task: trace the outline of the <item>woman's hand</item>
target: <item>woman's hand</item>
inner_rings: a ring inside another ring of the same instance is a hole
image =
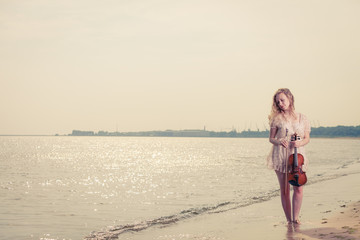
[[[305,132],[304,137],[303,136],[302,140],[296,141],[291,141],[290,143],[290,147],[292,148],[296,147],[297,148],[302,147],[309,143],[310,139],[310,132]]]
[[[298,148],[302,146],[302,142],[300,141],[291,141],[290,143],[290,147],[293,148],[295,147]]]
[[[281,145],[286,148],[290,147],[289,146],[289,142],[285,139],[281,139],[283,140],[280,140],[280,145]]]

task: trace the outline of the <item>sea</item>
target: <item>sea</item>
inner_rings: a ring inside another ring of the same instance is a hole
[[[54,136],[0,136],[0,239],[4,240],[97,239],[121,238],[122,234],[134,231],[142,231],[173,224],[179,224],[183,221],[200,215],[230,211],[268,200],[279,195],[279,187],[275,173],[266,167],[266,158],[270,151],[271,145],[267,138],[188,138],[162,137],[94,137]],[[308,185],[360,172],[360,139],[329,139],[313,138],[306,147],[306,153],[310,163],[307,175]]]

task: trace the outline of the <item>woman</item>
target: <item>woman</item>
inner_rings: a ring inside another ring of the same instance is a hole
[[[270,126],[270,133],[269,140],[273,145],[272,149],[267,159],[267,163],[268,167],[276,172],[280,186],[282,206],[288,223],[294,222],[292,223],[300,224],[299,217],[303,196],[303,186],[298,187],[294,186],[293,189],[292,207],[291,209],[290,190],[290,186],[288,182],[285,182],[287,173],[286,164],[290,155],[294,153],[294,147],[296,147],[298,152],[304,156],[304,164],[302,169],[305,173],[308,165],[308,160],[305,154],[304,146],[310,141],[310,125],[305,115],[295,112],[294,102],[294,98],[289,89],[284,88],[278,90],[274,95],[272,109],[269,116]],[[300,137],[300,141],[290,141],[291,136],[296,133]]]

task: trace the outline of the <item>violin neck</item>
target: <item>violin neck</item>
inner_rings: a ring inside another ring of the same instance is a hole
[[[298,158],[297,149],[298,148],[294,147],[294,166],[297,167],[298,165]],[[298,137],[296,133],[294,136],[294,141],[297,141],[298,139]]]
[[[297,167],[298,165],[298,158],[297,149],[295,146],[294,151],[294,166]]]

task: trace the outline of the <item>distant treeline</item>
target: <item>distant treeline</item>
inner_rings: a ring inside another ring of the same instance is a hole
[[[219,132],[203,130],[176,130],[154,131],[128,132],[114,132],[98,131],[100,132],[86,131],[75,130],[68,136],[134,136],[157,137],[207,137],[230,138],[265,138],[269,137],[269,130],[261,131],[253,131],[249,130],[240,132],[234,130],[227,132],[223,131]],[[358,126],[347,126],[325,127],[312,128],[311,137],[324,137],[328,138],[343,137],[360,137],[360,125]]]
[[[360,125],[358,126],[344,126],[328,127],[324,127],[312,128],[311,133],[311,137],[360,137]]]

